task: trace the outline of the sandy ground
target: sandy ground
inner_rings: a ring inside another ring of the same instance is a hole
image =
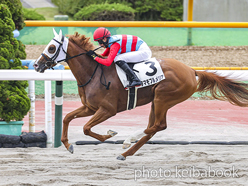
[[[248,66],[248,46],[243,46],[233,47],[229,46],[209,47],[189,46],[171,47],[162,47],[154,46],[150,47],[153,53],[153,57],[160,58],[173,58],[178,60],[184,63],[189,66],[194,67],[229,67],[233,66],[238,67],[244,67]],[[43,51],[46,46],[44,45],[26,45],[27,59],[37,59]],[[104,50],[98,50],[100,54]]]
[[[128,157],[124,162],[116,159],[117,156],[125,151],[120,144],[110,144],[106,143],[97,145],[75,145],[75,141],[95,141],[95,140],[83,134],[82,129],[83,125],[90,117],[73,120],[69,128],[69,140],[74,146],[74,154],[70,154],[64,147],[40,149],[41,148],[15,149],[0,149],[0,186],[4,185],[37,186],[59,185],[64,186],[87,186],[92,185],[105,186],[142,185],[140,186],[157,185],[219,185],[223,186],[230,185],[247,185],[248,177],[247,173],[248,169],[247,158],[248,156],[247,145],[199,145],[194,144],[186,145],[156,145],[146,144],[133,156]],[[203,101],[191,100],[180,104],[169,111],[168,124],[168,128],[164,131],[157,133],[151,140],[188,141],[246,141],[248,131],[247,122],[244,117],[247,112],[247,108],[235,107],[231,105],[233,112],[242,114],[243,118],[237,119],[238,115],[233,114],[233,118],[225,117],[230,111],[224,110],[231,104],[212,101]],[[149,106],[143,106],[130,111],[118,114],[104,123],[95,127],[92,131],[103,134],[110,129],[118,132],[118,135],[109,140],[115,141],[119,140],[123,140],[135,131],[145,129],[148,117]],[[66,106],[65,111],[74,110],[73,107],[79,103],[73,100],[69,106]],[[214,109],[207,111],[205,107],[214,103]],[[36,130],[44,129],[44,123],[36,126]],[[196,107],[190,107],[193,103],[197,103]],[[191,120],[189,114],[193,117]],[[206,117],[200,118],[201,115]]]
[[[1,171],[0,169],[1,181],[0,185],[27,186],[40,185],[45,186],[52,185],[65,186],[69,185],[78,186],[87,186],[92,185],[107,186],[154,185],[221,185],[225,186],[230,185],[247,185],[248,178],[247,173],[247,149],[243,146],[224,146],[202,145],[171,146],[161,145],[147,145],[139,151],[136,155],[129,158],[125,161],[119,161],[114,158],[120,153],[121,145],[101,144],[97,145],[77,146],[75,154],[71,155],[61,147],[57,149],[42,149],[36,148],[20,149],[1,149],[0,152]]]
[[[116,186],[131,185],[215,185],[247,185],[248,179],[248,169],[247,158],[248,156],[247,145],[155,145],[145,144],[133,157],[128,157],[126,161],[122,161],[116,160],[116,157],[124,151],[121,144],[104,144],[95,145],[74,145],[75,153],[71,154],[62,146],[58,148],[49,148],[43,149],[37,148],[17,149],[6,149],[0,148],[0,186],[43,186],[52,185],[67,186],[112,185]],[[247,53],[248,47],[152,47],[154,57],[160,58],[163,57],[175,58],[191,66],[247,66]],[[185,121],[181,122],[178,118],[174,118],[172,126],[154,136],[153,140],[159,139],[162,140],[216,140],[220,141],[225,140],[230,141],[235,140],[246,141],[248,131],[247,127],[239,124],[234,125],[233,121],[224,120],[222,125],[205,120],[198,122]],[[124,115],[126,121],[132,123],[135,118],[137,120],[135,126],[101,125],[98,126],[93,130],[100,133],[104,133],[109,129],[115,130],[120,133],[112,139],[115,140],[124,139],[133,132],[141,128],[138,124],[142,118],[147,121],[147,117],[136,117],[128,115]],[[69,136],[70,142],[74,143],[78,140],[94,140],[82,134],[82,126],[72,125],[69,130]],[[31,46],[27,45],[26,48],[28,52],[27,59],[34,59],[38,57],[45,46]],[[120,121],[117,117],[110,121],[115,124]],[[216,117],[214,114],[208,117]]]

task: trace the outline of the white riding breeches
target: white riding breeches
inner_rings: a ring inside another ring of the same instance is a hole
[[[150,59],[152,55],[152,53],[148,45],[144,42],[140,45],[140,46],[138,50],[136,51],[129,52],[121,54],[117,54],[117,55],[114,60],[114,62],[116,62],[122,60],[128,63],[134,63],[144,61]]]

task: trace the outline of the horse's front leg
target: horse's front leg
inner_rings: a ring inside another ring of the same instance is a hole
[[[102,135],[95,133],[91,131],[91,128],[100,123],[106,120],[116,114],[114,113],[112,113],[108,110],[102,107],[100,107],[93,116],[85,125],[84,127],[84,131],[85,135],[88,135],[102,142],[103,142],[108,139],[116,135],[117,133],[117,132],[110,130],[107,133],[107,135]]]
[[[64,145],[69,152],[73,153],[73,147],[72,145],[68,143],[68,129],[70,121],[76,118],[89,116],[94,114],[95,112],[88,108],[89,107],[83,106],[71,112],[66,115],[63,121],[63,128],[61,140]]]

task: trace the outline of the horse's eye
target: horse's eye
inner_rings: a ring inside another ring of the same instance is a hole
[[[50,54],[51,53],[54,53],[56,48],[55,46],[50,46],[48,50]]]

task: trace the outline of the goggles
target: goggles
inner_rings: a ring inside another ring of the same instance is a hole
[[[100,44],[104,44],[103,40],[98,40],[99,45]]]

